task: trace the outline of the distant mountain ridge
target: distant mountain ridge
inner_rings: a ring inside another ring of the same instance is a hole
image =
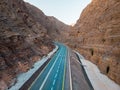
[[[47,31],[47,33],[53,40],[62,41],[63,37],[67,36],[65,37],[67,37],[69,33],[68,34],[69,30],[70,32],[71,26],[67,25],[60,21],[56,18],[52,16],[46,16],[41,10],[34,6],[28,3],[26,3],[26,5],[29,10],[29,11],[33,16],[36,20],[37,21],[43,26],[44,26],[44,27]]]

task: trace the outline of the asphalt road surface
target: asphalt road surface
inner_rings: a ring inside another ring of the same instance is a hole
[[[33,82],[29,88],[31,90],[64,90],[65,73],[66,69],[66,60],[67,52],[66,47],[60,44],[59,43],[59,48],[58,52],[54,55],[50,61],[38,76]]]
[[[83,71],[79,70],[79,67],[76,72],[72,71],[70,71],[75,69],[73,68],[77,66],[74,66],[73,66],[71,62],[74,60],[71,61],[70,59],[71,55],[69,55],[69,52],[73,52],[71,51],[64,45],[60,43],[56,43],[58,46],[59,47],[56,53],[52,56],[50,60],[48,60],[42,68],[39,69],[41,70],[36,71],[36,74],[31,77],[30,80],[27,81],[20,90],[74,90],[81,90],[79,86],[77,89],[76,89],[75,88],[77,84],[78,86],[79,84],[80,87],[79,82],[82,83],[86,82],[87,83],[87,80],[86,79],[82,79],[83,80],[79,81],[81,77],[80,77],[82,74],[82,78],[84,77]],[[81,85],[85,85],[81,87],[86,87],[87,85],[88,89],[88,90],[92,90],[90,89],[88,84],[81,84]],[[80,76],[78,76],[80,73],[79,74],[75,73],[78,71],[82,73]],[[78,83],[73,79],[77,78],[75,79],[78,80]],[[77,67],[80,66],[80,63],[77,63],[78,66]],[[74,72],[74,74],[72,73]],[[76,84],[75,86],[75,82]]]

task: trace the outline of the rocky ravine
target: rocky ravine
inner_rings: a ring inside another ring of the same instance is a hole
[[[69,40],[66,43],[73,48],[74,48],[84,55],[87,59],[91,60],[93,63],[97,64],[102,73],[106,74],[106,75],[117,83],[120,84],[120,0],[92,0],[91,4],[88,5],[83,11],[79,20],[78,20],[76,24],[71,32]]]
[[[54,47],[52,44],[51,40],[47,33],[47,30],[38,22],[36,20],[31,13],[30,13],[28,8],[27,8],[25,3],[21,0],[1,0],[0,3],[0,90],[3,88],[1,87],[9,87],[11,83],[15,82],[15,80],[14,78],[19,74],[23,72],[25,72],[32,67],[33,63],[44,55],[45,55],[53,49]]]

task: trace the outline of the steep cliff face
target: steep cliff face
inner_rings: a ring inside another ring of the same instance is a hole
[[[31,67],[34,62],[53,49],[54,46],[52,45],[51,40],[47,34],[47,30],[38,22],[36,20],[33,16],[29,11],[25,4],[22,0],[1,0],[0,3],[0,88],[3,86],[5,85],[10,86],[11,82],[16,81],[12,78],[15,78],[15,76],[22,72],[24,72],[31,68]],[[3,84],[4,82],[4,85]]]
[[[67,38],[69,36],[69,32],[71,28],[71,26],[65,24],[54,17],[52,16],[46,16],[41,10],[34,6],[29,4],[30,3],[26,3],[26,5],[29,10],[29,11],[35,19],[35,20],[41,24],[43,26],[45,26],[43,27],[47,30],[47,34],[54,40],[57,41],[66,42],[64,41],[65,39],[63,38]]]
[[[72,47],[77,49],[75,50],[79,50],[79,52],[83,54],[86,58],[90,60],[94,63],[97,64],[102,73],[106,74],[107,76],[119,84],[120,84],[120,1],[118,0],[93,0],[83,11],[80,18],[77,22],[70,34],[71,38],[73,38],[69,44]]]

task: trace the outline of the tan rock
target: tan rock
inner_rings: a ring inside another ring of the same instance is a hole
[[[72,38],[71,42],[68,43],[68,46],[70,43],[70,46],[76,46],[76,49],[75,47],[71,47],[74,48],[84,55],[87,59],[91,60],[93,63],[97,64],[102,73],[106,74],[106,75],[119,84],[120,84],[120,62],[120,0],[92,0],[92,1],[83,11],[79,19],[73,28],[74,29],[70,32],[72,33],[70,37]],[[82,38],[84,39],[80,42],[79,43],[80,38]],[[75,43],[74,41],[75,39]],[[71,43],[72,42],[74,43]]]
[[[7,85],[6,84],[3,80],[0,80],[0,90],[6,90],[7,89]]]

